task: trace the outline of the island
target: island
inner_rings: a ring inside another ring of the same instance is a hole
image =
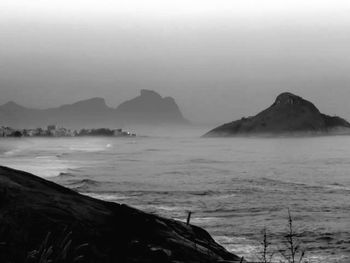
[[[0,216],[1,220],[0,231],[0,262],[22,263],[27,262],[52,262],[111,263],[116,262],[129,263],[162,263],[227,262],[242,262],[238,256],[230,253],[214,241],[212,237],[203,229],[187,223],[165,218],[152,214],[146,213],[123,204],[103,201],[89,197],[36,176],[22,171],[0,166]]]
[[[344,119],[336,116],[331,116],[321,113],[314,104],[306,100],[301,97],[288,92],[286,92],[279,95],[271,106],[254,116],[245,118],[224,124],[206,133],[203,137],[221,137],[238,136],[261,135],[316,135],[339,134],[350,134],[350,123]]]

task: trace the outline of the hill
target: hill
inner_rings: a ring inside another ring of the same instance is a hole
[[[264,135],[285,134],[322,134],[350,132],[350,123],[339,117],[334,116],[334,117],[321,113],[314,104],[294,94],[286,92],[279,95],[271,106],[254,116],[234,121],[220,126],[210,131],[204,135],[205,137],[218,136],[255,135],[260,134]]]

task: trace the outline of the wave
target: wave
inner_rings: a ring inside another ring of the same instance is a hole
[[[36,156],[35,159],[56,159],[57,157],[57,155],[49,155],[45,156]]]
[[[97,199],[100,199],[106,201],[115,201],[128,199],[129,198],[122,195],[114,193],[99,193],[85,192],[81,192],[81,193]]]
[[[74,174],[67,172],[60,172],[58,176],[56,177],[61,178],[69,178],[74,177]]]
[[[70,183],[72,185],[83,185],[92,186],[96,186],[101,184],[101,182],[91,179],[78,179],[80,180],[76,180]]]
[[[159,152],[164,151],[162,149],[152,148],[148,148],[150,149],[146,149],[143,151],[150,152]]]
[[[265,177],[260,177],[262,178],[252,179],[243,179],[239,178],[238,181],[239,181],[251,184],[249,185],[254,185],[264,187],[265,185],[269,186],[284,187],[288,188],[291,187],[304,188],[310,190],[316,190],[323,191],[328,189],[331,190],[343,190],[350,191],[350,186],[338,183],[333,183],[325,185],[323,185],[315,183],[309,183],[295,182],[287,180],[269,178]],[[237,180],[236,178],[232,180]],[[278,190],[282,190],[277,188],[276,188]]]
[[[87,192],[93,190],[94,190],[101,185],[101,182],[95,180],[89,179],[80,179],[78,180],[73,180],[70,182],[66,182],[66,186],[67,186],[72,189],[79,192]]]
[[[16,155],[22,151],[22,149],[16,148],[14,149],[8,150],[4,150],[3,153],[5,156],[11,156]]]
[[[348,185],[343,184],[339,183],[334,183],[324,186],[324,188],[329,188],[327,189],[338,191],[336,190],[346,191],[350,191],[350,186]]]
[[[229,163],[228,161],[216,160],[210,159],[198,158],[194,158],[196,159],[191,159],[187,162],[191,163],[208,164],[218,164]]]
[[[246,259],[251,260],[255,260],[254,255],[258,255],[259,247],[258,243],[254,244],[254,242],[246,238],[242,237],[219,236],[214,235],[214,239],[221,244],[229,251],[238,255],[242,256]]]

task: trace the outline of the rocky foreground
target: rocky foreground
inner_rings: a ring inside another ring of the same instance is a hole
[[[100,263],[109,262],[179,262],[239,262],[240,258],[228,252],[221,246],[217,244],[205,230],[195,226],[149,214],[122,204],[107,202],[88,197],[66,188],[28,173],[0,166],[0,262],[38,262],[42,263],[53,262],[96,262]]]
[[[316,135],[339,134],[350,134],[350,123],[346,121],[346,120],[336,116],[331,116],[321,113],[313,103],[291,93],[286,92],[279,95],[271,106],[257,114],[257,115],[245,118],[221,125],[205,134],[204,137],[221,137],[234,136],[257,135],[267,135],[271,136],[276,135]]]

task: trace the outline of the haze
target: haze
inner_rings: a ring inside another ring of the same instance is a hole
[[[284,91],[290,91],[314,102],[323,113],[340,115],[350,120],[349,94],[350,60],[348,49],[350,45],[350,3],[346,1],[260,0],[178,1],[160,0],[94,1],[54,0],[50,1],[2,0],[0,4],[0,103],[14,101],[25,106],[42,108],[56,106],[92,97],[104,97],[109,105],[114,107],[125,100],[136,96],[140,89],[152,89],[164,96],[173,96],[187,118],[196,123],[219,123],[254,114],[270,105],[278,94]]]

